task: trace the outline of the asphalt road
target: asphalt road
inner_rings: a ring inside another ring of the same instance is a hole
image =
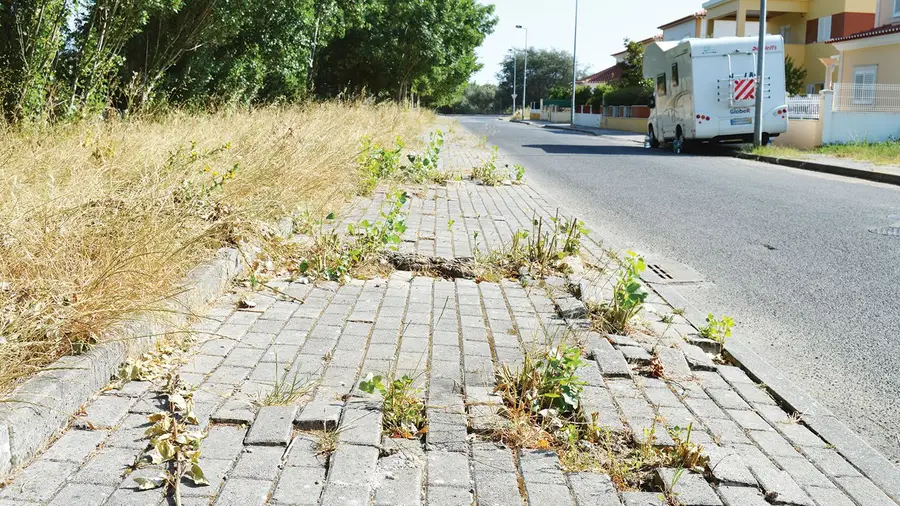
[[[611,246],[658,255],[688,265],[703,275],[704,283],[678,288],[699,310],[731,315],[737,322],[736,333],[756,351],[834,413],[895,463],[900,459],[900,238],[877,235],[867,229],[888,226],[900,220],[900,188],[713,155],[677,155],[609,137],[595,137],[478,117],[456,117],[464,128],[498,146],[509,162],[525,165],[529,182],[579,216]]]

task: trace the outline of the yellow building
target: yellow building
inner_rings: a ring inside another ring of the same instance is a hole
[[[879,0],[877,6],[875,28],[840,37],[836,37],[829,41],[840,53],[836,83],[852,84],[860,87],[878,85],[900,85],[900,0]]]
[[[768,0],[767,33],[782,34],[785,40],[785,54],[807,70],[806,92],[812,94],[824,88],[826,81],[826,68],[820,59],[834,56],[839,52],[829,41],[874,28],[876,5],[879,1],[886,4],[896,3],[900,0]],[[713,33],[716,20],[735,21],[736,36],[749,36],[759,21],[759,0],[710,0],[703,5],[706,12],[707,33]]]

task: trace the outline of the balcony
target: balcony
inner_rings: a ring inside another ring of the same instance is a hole
[[[708,33],[713,33],[712,29],[716,20],[736,21],[736,36],[746,36],[746,21],[759,21],[759,2],[755,0],[710,0],[702,5],[707,12],[706,18]],[[809,6],[809,0],[769,0],[768,5],[768,12],[767,19],[789,13],[806,13]]]

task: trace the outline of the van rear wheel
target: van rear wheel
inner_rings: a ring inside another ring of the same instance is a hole
[[[658,138],[656,136],[653,128],[651,126],[648,133],[649,140],[649,144],[650,148],[656,149],[660,147],[660,142]]]
[[[675,154],[681,154],[686,151],[686,142],[680,125],[677,129],[676,136],[672,144],[672,149]]]

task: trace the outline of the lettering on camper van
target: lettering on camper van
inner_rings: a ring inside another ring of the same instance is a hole
[[[743,114],[747,114],[751,112],[751,108],[735,108],[730,110],[730,114],[732,115]]]

